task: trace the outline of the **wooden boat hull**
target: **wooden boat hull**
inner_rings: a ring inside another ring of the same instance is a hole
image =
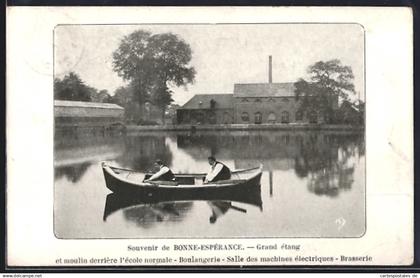
[[[163,199],[174,195],[181,199],[194,197],[197,198],[204,198],[209,195],[215,194],[215,192],[224,192],[220,194],[235,194],[239,192],[242,194],[255,191],[255,187],[259,187],[262,173],[261,168],[257,168],[241,171],[243,174],[246,171],[255,171],[245,180],[235,180],[223,181],[211,184],[193,186],[195,185],[184,186],[186,185],[169,185],[151,184],[140,182],[135,182],[122,179],[113,171],[111,167],[103,163],[102,167],[107,188],[113,192],[118,193],[121,195],[139,196],[146,197],[144,196],[153,197],[159,199]],[[183,175],[179,175],[181,179],[186,176],[189,174],[185,174]],[[196,174],[194,178],[200,178],[200,174]]]

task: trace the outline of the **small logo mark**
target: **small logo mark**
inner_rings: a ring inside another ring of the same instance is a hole
[[[338,226],[338,230],[340,230],[345,226],[346,222],[346,220],[342,217],[338,218],[335,221],[336,225]]]

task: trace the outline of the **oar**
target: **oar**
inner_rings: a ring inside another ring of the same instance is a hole
[[[122,168],[109,165],[108,166],[113,169],[121,170],[129,172],[131,172],[142,173],[138,170],[130,169],[126,168]],[[147,171],[149,172],[144,172],[144,174],[152,174],[152,171]]]
[[[231,208],[238,211],[245,213],[247,213],[247,210],[236,206],[230,205],[230,209]]]
[[[127,171],[131,172],[135,172],[140,173],[140,171],[138,170],[131,169],[127,168],[123,168],[112,166],[108,164],[105,164],[111,168],[119,170]],[[206,175],[206,173],[191,173],[185,174],[179,173],[175,173],[175,175],[195,176],[201,177]],[[145,172],[141,172],[141,173],[153,175],[153,171],[149,170]]]
[[[135,172],[140,172],[137,170],[125,168],[122,168],[109,165],[108,165],[109,167],[114,169],[126,171]]]

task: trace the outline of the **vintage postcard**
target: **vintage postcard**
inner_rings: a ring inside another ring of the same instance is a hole
[[[161,7],[157,8],[15,8],[7,9],[7,151],[8,155],[7,214],[7,260],[10,267],[27,266],[67,267],[72,266],[177,266],[406,265],[413,263],[413,97],[412,14],[409,8],[192,8]]]

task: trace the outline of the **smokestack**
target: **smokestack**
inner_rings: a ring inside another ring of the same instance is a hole
[[[269,83],[272,83],[272,57],[270,54],[269,59]]]

